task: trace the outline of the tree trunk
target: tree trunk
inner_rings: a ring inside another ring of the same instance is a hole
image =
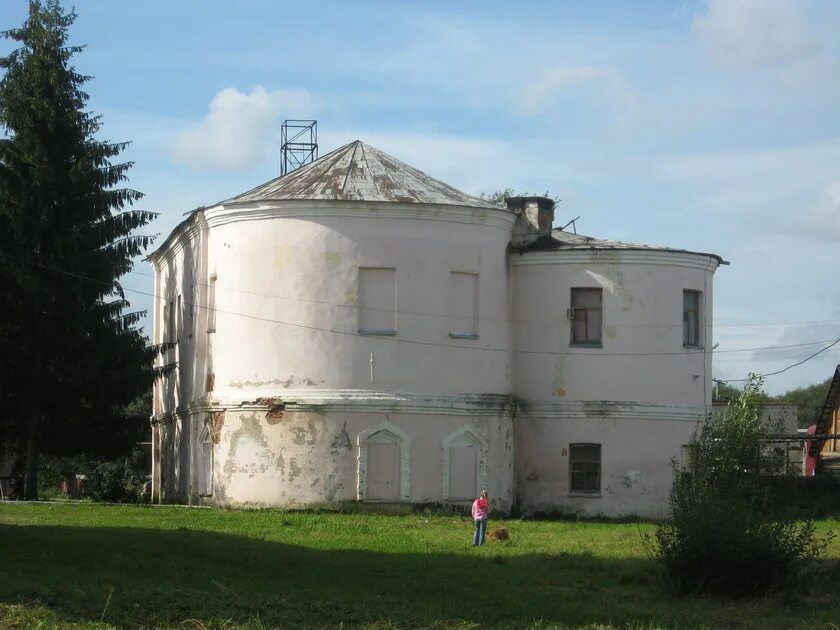
[[[37,442],[38,432],[38,416],[34,414],[29,418],[28,427],[26,465],[24,483],[24,500],[36,500],[38,497],[38,481],[37,476],[39,451]]]

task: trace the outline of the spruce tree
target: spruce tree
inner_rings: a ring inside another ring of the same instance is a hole
[[[130,208],[143,194],[124,186],[131,162],[111,163],[128,145],[101,139],[102,119],[86,109],[88,95],[81,89],[90,78],[76,72],[71,62],[83,47],[68,44],[75,13],[64,11],[58,0],[30,0],[28,17],[22,27],[2,33],[19,47],[0,61],[0,125],[5,133],[0,138],[0,413],[5,450],[25,463],[24,497],[37,497],[37,459],[44,452],[100,451],[114,445],[125,431],[114,408],[132,400],[150,384],[150,351],[136,323],[143,314],[130,311],[118,279],[132,269],[132,259],[140,255],[153,237],[134,233],[153,219],[155,214]]]

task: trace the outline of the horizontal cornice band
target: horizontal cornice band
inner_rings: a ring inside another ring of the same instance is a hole
[[[483,225],[511,230],[517,216],[508,210],[457,206],[441,204],[430,204],[354,201],[289,200],[291,201],[268,201],[221,205],[204,210],[209,226],[213,227],[241,221],[262,220],[285,218],[299,218],[304,219],[334,217],[341,218],[406,219],[442,221],[476,225]]]
[[[361,412],[448,415],[497,416],[501,413],[515,415],[518,419],[597,420],[611,419],[632,420],[663,420],[696,422],[706,417],[707,411],[704,407],[674,406],[618,401],[599,401],[529,402],[510,395],[496,394],[429,394],[385,392],[366,390],[284,390],[282,394],[271,396],[262,393],[253,399],[243,398],[242,394],[226,395],[220,392],[210,398],[202,398],[179,408],[174,415],[224,411],[263,411],[281,406],[284,411]],[[154,420],[163,421],[174,413],[158,415]]]
[[[546,252],[530,252],[520,255],[515,253],[510,255],[510,265],[516,267],[535,265],[580,264],[638,264],[661,265],[685,267],[709,271],[714,271],[718,266],[718,262],[714,257],[707,255],[661,250],[597,249],[560,249]]]

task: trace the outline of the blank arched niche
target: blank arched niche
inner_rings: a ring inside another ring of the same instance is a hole
[[[392,502],[410,500],[410,453],[411,439],[407,434],[391,422],[386,420],[358,434],[358,475],[357,496],[358,500]]]
[[[443,459],[443,476],[442,495],[444,500],[457,501],[466,501],[474,499],[480,490],[486,488],[487,480],[487,451],[486,442],[474,426],[463,426],[449,435],[442,441]]]
[[[200,432],[196,444],[197,493],[199,497],[203,498],[212,496],[213,484],[213,447],[209,425],[205,423]]]

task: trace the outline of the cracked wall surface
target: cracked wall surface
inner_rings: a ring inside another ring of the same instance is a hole
[[[381,422],[388,422],[411,435],[410,469],[411,485],[409,501],[413,503],[438,503],[443,500],[444,444],[447,436],[464,427],[486,439],[488,467],[495,472],[487,478],[487,487],[496,509],[507,510],[513,502],[513,445],[510,439],[511,420],[508,414],[471,416],[358,412],[285,412],[281,423],[268,422],[263,411],[228,411],[216,453],[214,474],[217,503],[221,505],[294,507],[338,504],[357,500],[357,483],[360,471],[357,437]]]

